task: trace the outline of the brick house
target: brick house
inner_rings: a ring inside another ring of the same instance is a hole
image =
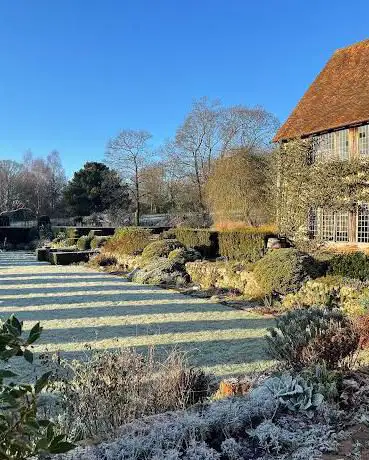
[[[340,159],[346,161],[355,158],[369,159],[369,39],[356,44],[337,50],[311,85],[288,118],[278,131],[274,139],[275,142],[286,142],[291,139],[302,138],[311,138],[313,147],[313,161],[327,160],[331,158]],[[326,241],[360,243],[369,243],[369,203],[357,202],[356,209],[352,211],[333,211],[329,209],[312,209],[307,219],[311,235]]]

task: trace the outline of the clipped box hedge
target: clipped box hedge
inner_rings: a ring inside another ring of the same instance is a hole
[[[263,256],[265,252],[267,240],[269,237],[276,236],[271,232],[263,229],[251,228],[253,229],[248,229],[233,231],[222,231],[218,233],[219,251],[220,255],[231,260],[243,260],[249,262],[255,262]]]
[[[176,237],[184,246],[188,247],[193,248],[200,252],[203,257],[210,258],[215,258],[219,255],[218,232],[208,229],[202,229],[180,228],[181,227],[174,229]]]
[[[69,265],[75,263],[88,262],[90,257],[96,252],[94,251],[70,251],[66,252],[53,252],[50,254],[51,258],[51,263],[54,265]]]

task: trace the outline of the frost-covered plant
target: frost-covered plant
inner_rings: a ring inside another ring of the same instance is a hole
[[[189,367],[183,354],[174,350],[166,358],[161,360],[156,357],[153,350],[149,349],[146,355],[126,348],[113,352],[95,353],[87,362],[62,362],[60,367],[56,367],[56,375],[64,377],[64,383],[56,385],[56,392],[61,398],[61,403],[64,410],[62,416],[65,427],[75,439],[90,437],[103,438],[106,434],[110,434],[123,425],[143,416],[173,410],[183,409],[204,400],[210,393],[212,386],[212,377],[200,370]]]
[[[290,374],[284,374],[279,377],[273,377],[265,381],[263,385],[267,387],[275,398],[277,398],[280,404],[287,409],[293,412],[308,411],[314,410],[320,406],[324,399],[323,394],[316,392],[313,386],[308,384],[302,377],[295,377]]]
[[[276,327],[268,329],[269,334],[266,338],[267,344],[267,351],[272,358],[279,360],[294,368],[301,368],[316,364],[325,364],[329,370],[339,366],[351,364],[359,345],[359,335],[350,319],[342,312],[336,309],[332,310],[313,307],[306,309],[299,309],[287,312],[276,319]]]

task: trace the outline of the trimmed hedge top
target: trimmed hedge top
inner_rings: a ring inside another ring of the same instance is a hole
[[[195,249],[200,252],[203,257],[210,258],[216,258],[219,254],[218,232],[207,229],[203,229],[181,228],[182,227],[174,229],[177,240],[182,243],[185,247]]]
[[[220,255],[232,260],[244,260],[248,262],[255,262],[263,257],[266,247],[267,239],[275,235],[267,230],[255,228],[248,229],[244,229],[235,231],[221,231],[218,235]]]
[[[357,279],[362,281],[369,280],[369,257],[361,252],[355,252],[357,253],[335,255],[328,262],[329,266],[328,270],[328,274],[335,275],[340,275],[344,277],[352,278]]]

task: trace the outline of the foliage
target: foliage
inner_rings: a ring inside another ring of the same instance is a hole
[[[88,236],[81,236],[77,241],[77,248],[82,251],[88,250],[91,249],[91,245],[92,237]]]
[[[357,252],[349,254],[339,254],[334,256],[330,259],[329,264],[328,273],[332,275],[339,275],[350,278],[358,279],[362,281],[369,280],[369,256],[361,252]]]
[[[94,236],[91,241],[91,245],[90,243],[91,249],[94,249],[103,247],[110,238],[109,236]]]
[[[116,230],[114,236],[105,244],[104,250],[109,253],[119,255],[119,254],[130,255],[134,255],[142,253],[144,249],[151,241],[150,237],[151,233],[149,230],[137,227],[124,227]]]
[[[248,262],[255,262],[261,258],[264,254],[266,249],[266,244],[267,238],[275,235],[273,228],[265,227],[251,227],[240,230],[222,231],[218,233],[219,247],[219,251],[220,255],[234,260],[244,260]]]
[[[38,399],[42,391],[48,383],[50,373],[46,373],[39,378],[34,385],[25,384],[5,383],[3,379],[11,379],[18,376],[10,370],[2,369],[0,374],[0,457],[4,460],[22,460],[41,453],[57,453],[66,452],[76,446],[66,441],[64,434],[57,434],[56,427],[51,421],[38,418],[37,411]],[[28,362],[33,363],[33,355],[29,348],[41,335],[42,329],[38,322],[31,330],[27,339],[22,338],[23,324],[14,315],[1,324],[0,337],[0,361],[7,361],[16,356],[22,356]]]
[[[299,237],[307,234],[307,220],[309,209],[314,208],[324,208],[334,210],[341,210],[354,211],[358,201],[369,201],[369,187],[367,181],[363,180],[369,173],[369,161],[361,159],[340,160],[330,159],[326,161],[318,159],[312,163],[313,155],[312,151],[313,147],[311,139],[290,141],[281,145],[276,153],[279,172],[278,203],[279,229],[286,235],[292,237]],[[326,166],[329,160],[329,167]]]
[[[301,377],[295,377],[290,374],[283,374],[279,377],[272,377],[266,380],[263,385],[267,387],[273,395],[279,402],[283,408],[293,412],[308,411],[314,410],[320,406],[324,398],[322,394],[315,391],[314,387],[307,382]]]
[[[368,283],[353,279],[337,276],[328,275],[314,280],[310,280],[305,283],[298,292],[289,294],[284,297],[282,303],[282,308],[286,310],[302,307],[316,306],[331,307],[337,307],[347,314],[351,317],[356,317],[365,314],[368,309],[368,305],[369,287]]]
[[[209,258],[215,258],[218,254],[219,249],[218,246],[218,232],[212,231],[208,229],[200,229],[184,228],[180,227],[175,229],[175,233],[176,237],[182,244],[188,248],[193,248],[200,252],[202,256]]]
[[[268,175],[269,165],[268,157],[255,154],[249,149],[241,149],[233,151],[226,155],[216,160],[206,184],[206,200],[213,215],[215,225],[225,220],[242,221],[251,226],[259,225],[268,221],[273,214],[272,200],[268,189],[269,179]]]
[[[281,248],[283,249],[272,250],[255,264],[254,273],[256,280],[262,289],[267,293],[287,294],[289,292],[293,292],[299,289],[303,283],[312,278],[318,277],[321,273],[321,266],[309,255],[292,248]]]
[[[163,360],[156,357],[153,350],[149,349],[147,354],[141,354],[131,349],[122,349],[112,352],[94,353],[88,361],[62,362],[55,370],[57,377],[63,377],[62,385],[56,385],[55,389],[62,399],[62,405],[65,412],[64,419],[65,428],[76,439],[111,436],[111,432],[140,417],[185,408],[202,401],[209,395],[212,388],[212,377],[200,370],[189,367],[183,354],[174,350]]]
[[[273,358],[295,368],[300,368],[316,364],[324,364],[329,369],[334,369],[339,366],[349,365],[358,349],[359,343],[359,336],[355,329],[353,324],[341,311],[315,308],[306,309],[298,309],[286,313],[276,319],[276,327],[268,329],[269,333],[266,337],[269,355]]]
[[[272,392],[268,380],[243,397],[236,397],[219,400],[203,406],[198,410],[179,411],[145,418],[122,428],[118,439],[101,444],[80,448],[63,459],[80,460],[87,458],[91,460],[114,460],[118,458],[133,460],[140,458],[156,460],[206,460],[211,459],[234,460],[263,458],[273,460],[288,458],[296,460],[319,458],[321,454],[336,447],[336,440],[333,427],[316,410],[314,421],[307,417],[309,411],[303,410],[287,414],[286,408]],[[317,406],[312,405],[310,413]],[[311,398],[314,400],[315,390]]]
[[[200,253],[196,250],[192,248],[189,248],[181,247],[171,251],[168,255],[168,259],[171,260],[175,260],[180,263],[184,264],[188,262],[193,262],[202,258]]]
[[[167,258],[157,258],[152,260],[139,269],[135,270],[129,274],[129,279],[132,281],[143,284],[163,285],[172,286],[184,286],[189,280],[189,276],[186,271],[184,265],[175,259],[170,260]]]
[[[184,247],[182,243],[175,239],[171,240],[169,239],[164,239],[162,240],[157,240],[152,242],[145,247],[142,253],[142,257],[145,259],[152,259],[160,257],[168,257],[169,253],[176,249]]]
[[[118,263],[117,259],[115,257],[107,256],[103,254],[99,253],[92,257],[89,261],[89,265],[92,267],[113,267],[117,265]]]
[[[82,169],[74,173],[72,180],[68,184],[64,193],[66,202],[73,214],[84,216],[97,212],[101,212],[109,208],[118,206],[128,208],[129,202],[127,187],[123,184],[117,173],[111,170],[105,164],[94,162],[87,162]]]

